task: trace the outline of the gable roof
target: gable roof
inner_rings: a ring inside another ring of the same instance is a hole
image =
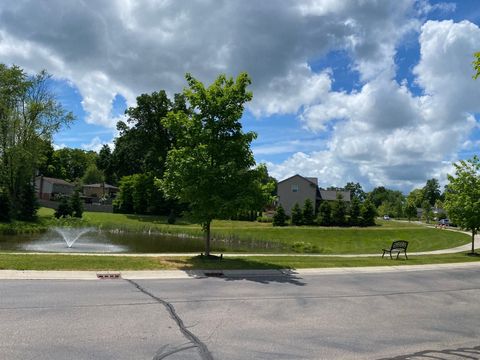
[[[43,182],[44,181],[48,182],[52,184],[54,184],[65,185],[74,187],[74,184],[72,184],[62,179],[53,178],[47,177],[43,177]],[[37,179],[38,179],[42,178],[42,176],[37,177]]]
[[[278,184],[282,183],[291,179],[295,177],[299,177],[315,185],[316,186],[318,186],[318,179],[314,177],[305,177],[298,174],[296,174],[292,176],[283,180],[278,182]]]

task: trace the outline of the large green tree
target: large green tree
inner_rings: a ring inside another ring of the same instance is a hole
[[[165,169],[165,163],[167,155],[172,143],[172,133],[167,129],[162,121],[170,111],[185,111],[186,105],[184,96],[180,94],[176,94],[173,101],[169,99],[165,91],[161,90],[150,94],[143,94],[137,97],[137,103],[135,107],[128,108],[125,113],[128,117],[127,124],[121,121],[116,125],[120,135],[115,140],[115,147],[112,156],[112,160],[114,164],[115,174],[118,179],[122,177],[138,173],[152,172],[156,177],[162,177]]]
[[[65,111],[49,87],[49,80],[50,76],[45,70],[33,76],[29,76],[18,66],[7,66],[0,63],[0,191],[4,191],[12,201],[14,217],[18,212],[22,190],[27,184],[32,182],[35,172],[40,166],[45,143],[50,141],[52,136],[63,125],[67,124],[73,120],[73,115]]]
[[[173,134],[174,140],[172,149],[168,152],[164,176],[161,183],[166,194],[189,204],[190,213],[193,219],[202,225],[205,235],[205,254],[210,256],[210,225],[214,218],[234,215],[240,209],[244,209],[254,205],[259,196],[259,171],[255,167],[255,162],[250,145],[257,135],[252,132],[243,132],[240,120],[244,110],[244,104],[252,99],[252,93],[246,89],[251,82],[247,73],[241,73],[236,80],[221,75],[208,87],[190,75],[185,75],[189,86],[184,91],[184,95],[189,105],[189,109],[183,110],[171,111],[163,122],[164,126]]]
[[[455,176],[448,175],[449,182],[448,187],[448,191],[446,192],[445,207],[452,222],[466,229],[471,231],[472,247],[472,253],[476,252],[474,244],[475,236],[480,228],[480,160],[476,155],[471,159],[463,160],[458,163],[454,164],[455,168]]]

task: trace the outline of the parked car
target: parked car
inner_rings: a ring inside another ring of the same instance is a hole
[[[441,225],[449,226],[449,219],[443,219],[439,220],[438,224]]]
[[[390,217],[388,215],[384,215],[383,218],[385,220],[390,220]]]

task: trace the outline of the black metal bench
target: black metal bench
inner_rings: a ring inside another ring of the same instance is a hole
[[[392,260],[392,253],[396,252],[397,254],[396,260],[397,259],[398,259],[401,252],[405,253],[405,258],[408,259],[407,252],[406,254],[408,243],[408,241],[402,240],[395,240],[397,241],[393,241],[393,242],[390,249],[382,249],[383,251],[382,259],[386,253],[390,253],[390,257]]]

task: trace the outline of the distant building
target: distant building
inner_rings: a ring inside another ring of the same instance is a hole
[[[90,197],[97,198],[101,198],[106,196],[110,198],[114,198],[118,192],[120,188],[104,183],[99,183],[95,184],[88,184],[83,186],[83,192],[85,196]]]
[[[75,186],[67,181],[60,179],[41,176],[37,176],[35,180],[35,186],[37,194],[39,199],[46,200],[53,200],[56,196],[60,195],[64,195],[68,196],[73,194]]]
[[[297,202],[302,208],[305,200],[310,199],[316,208],[322,200],[325,201],[333,201],[337,199],[337,195],[340,194],[345,202],[351,202],[350,191],[325,190],[318,187],[318,179],[314,177],[304,177],[298,174],[283,180],[278,183],[278,203],[282,205],[287,215],[290,215],[292,209]]]

